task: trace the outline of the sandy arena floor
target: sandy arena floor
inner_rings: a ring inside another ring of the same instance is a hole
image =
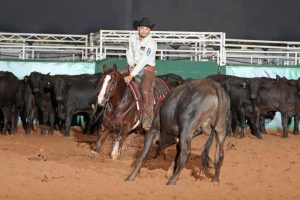
[[[165,152],[165,158],[162,154],[157,159],[148,161],[138,177],[132,182],[125,182],[124,180],[131,170],[131,165],[144,144],[142,135],[131,134],[125,142],[121,159],[113,162],[108,156],[112,139],[107,139],[100,154],[92,159],[88,157],[90,146],[95,140],[97,136],[87,136],[80,133],[80,129],[75,127],[72,131],[73,137],[65,138],[58,131],[52,136],[41,136],[37,131],[26,137],[21,127],[17,135],[10,136],[0,135],[0,199],[22,200],[27,199],[73,199],[95,200],[100,199],[181,199],[203,199],[207,200],[214,199],[230,200],[237,199],[273,199],[300,199],[300,136],[289,134],[289,139],[283,139],[278,131],[269,131],[269,135],[263,135],[263,140],[259,140],[247,133],[244,139],[227,138],[225,144],[225,158],[221,172],[219,185],[214,185],[207,176],[199,175],[199,156],[206,138],[203,134],[192,141],[193,150],[188,163],[182,172],[176,186],[166,186],[167,179],[166,177],[167,171],[175,155],[175,146],[168,148]]]

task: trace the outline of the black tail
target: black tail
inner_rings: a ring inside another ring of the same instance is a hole
[[[214,136],[216,133],[215,127],[216,127],[219,122],[220,118],[219,115],[220,115],[224,97],[223,95],[223,91],[221,90],[221,86],[216,82],[215,81],[214,87],[216,91],[218,99],[218,105],[216,117],[215,122],[213,125],[211,134],[210,134],[208,139],[207,140],[204,148],[200,156],[203,168],[206,170],[209,168],[212,168],[212,163],[213,163],[209,156],[209,153],[211,145],[213,141]]]
[[[201,153],[200,157],[204,170],[209,170],[207,169],[212,168],[212,163],[213,163],[209,156],[210,147],[211,147],[215,133],[215,132],[213,129],[207,140],[205,144],[205,146],[202,152]]]

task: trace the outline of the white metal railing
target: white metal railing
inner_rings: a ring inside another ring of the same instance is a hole
[[[209,60],[214,61],[218,63],[220,59],[219,58],[219,51],[210,51],[200,52],[197,54],[195,54],[194,50],[185,50],[165,49],[158,49],[156,53],[156,57],[161,60],[175,60],[188,59],[192,61],[203,60]],[[126,57],[126,52],[127,48],[123,47],[105,46],[104,48],[104,52],[102,53],[108,57],[115,56],[113,57],[124,58]],[[203,56],[203,52],[205,56],[204,58]]]
[[[0,58],[4,58],[11,57],[15,59],[45,59],[53,57],[53,59],[58,59],[62,58],[74,60],[85,60],[90,59],[89,57],[95,50],[88,46],[88,35],[81,35],[59,34],[47,34],[25,33],[16,33],[0,32]]]
[[[179,59],[183,57],[193,58],[197,61],[208,56],[207,53],[211,53],[213,50],[211,49],[220,49],[217,57],[217,61],[219,65],[225,65],[225,33],[217,32],[186,32],[164,31],[152,31],[151,35],[158,45],[157,51],[162,59],[169,58],[177,58]],[[127,48],[128,44],[128,39],[130,35],[137,31],[108,30],[101,30],[98,32],[90,34],[90,45],[94,47],[97,46],[99,51],[98,54],[99,55],[98,59],[103,59],[110,55],[115,55],[117,51],[121,51]],[[116,51],[114,53],[107,54],[107,46],[114,47],[109,49]],[[181,51],[188,55],[182,56]]]
[[[4,44],[4,45],[0,43],[0,55],[1,57],[1,53],[15,52],[16,54],[15,55],[20,59],[39,59],[41,54],[49,54],[45,55],[45,58],[49,58],[49,55],[50,54],[61,54],[61,56],[58,55],[57,57],[63,57],[67,55],[73,60],[77,57],[79,57],[81,61],[82,60],[86,60],[91,59],[89,52],[97,52],[95,48],[83,46],[61,45],[55,45],[57,46],[51,45],[29,45],[25,43],[21,44]]]
[[[261,64],[270,65],[300,65],[300,59],[299,61],[300,51],[300,42],[286,41],[255,40],[232,39],[226,39],[225,47],[226,53],[226,63],[229,64],[233,63],[240,64],[252,64],[263,65]]]
[[[238,63],[239,61],[242,62],[247,62],[252,65],[255,64],[262,65],[260,64],[265,64],[270,65],[268,64],[277,65],[299,65],[300,63],[300,50],[299,52],[291,51],[247,51],[231,50],[227,50],[227,63],[233,62],[234,61]]]
[[[16,43],[20,42],[22,43],[26,42],[45,43],[55,43],[60,44],[65,43],[65,44],[69,43],[76,44],[80,44],[87,45],[88,43],[88,36],[86,35],[80,35],[60,34],[47,34],[27,33],[18,33],[0,32],[0,42],[7,42]]]
[[[300,42],[286,41],[255,40],[235,39],[226,39],[225,33],[219,32],[189,32],[167,31],[152,31],[151,35],[158,43],[157,58],[163,60],[174,60],[187,59],[193,61],[201,61],[203,60],[216,61],[220,67],[226,64],[255,65],[300,65]],[[0,32],[0,59],[6,58],[23,59],[45,59],[50,58],[54,60],[64,59],[71,60],[97,60],[109,57],[117,57],[121,58],[125,57],[126,50],[128,46],[128,37],[136,31],[120,30],[102,30],[86,35],[45,34],[25,33],[10,33]]]

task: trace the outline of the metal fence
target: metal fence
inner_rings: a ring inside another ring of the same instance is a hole
[[[203,61],[212,61],[217,62],[220,67],[227,64],[250,65],[300,65],[300,42],[280,41],[247,40],[241,39],[226,39],[225,33],[221,32],[189,32],[167,31],[152,31],[151,35],[158,43],[157,58],[163,60],[180,60]],[[24,33],[10,33],[0,32],[0,59],[20,59],[24,60],[28,59],[37,60],[100,60],[106,58],[124,58],[126,54],[126,50],[128,46],[128,37],[136,31],[116,30],[101,30],[87,35],[46,34]]]

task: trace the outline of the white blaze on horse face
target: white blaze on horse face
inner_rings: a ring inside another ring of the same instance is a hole
[[[108,83],[111,78],[111,76],[109,75],[107,75],[104,80],[104,82],[102,86],[101,90],[98,96],[98,103],[100,106],[104,98],[104,94],[105,95]]]

